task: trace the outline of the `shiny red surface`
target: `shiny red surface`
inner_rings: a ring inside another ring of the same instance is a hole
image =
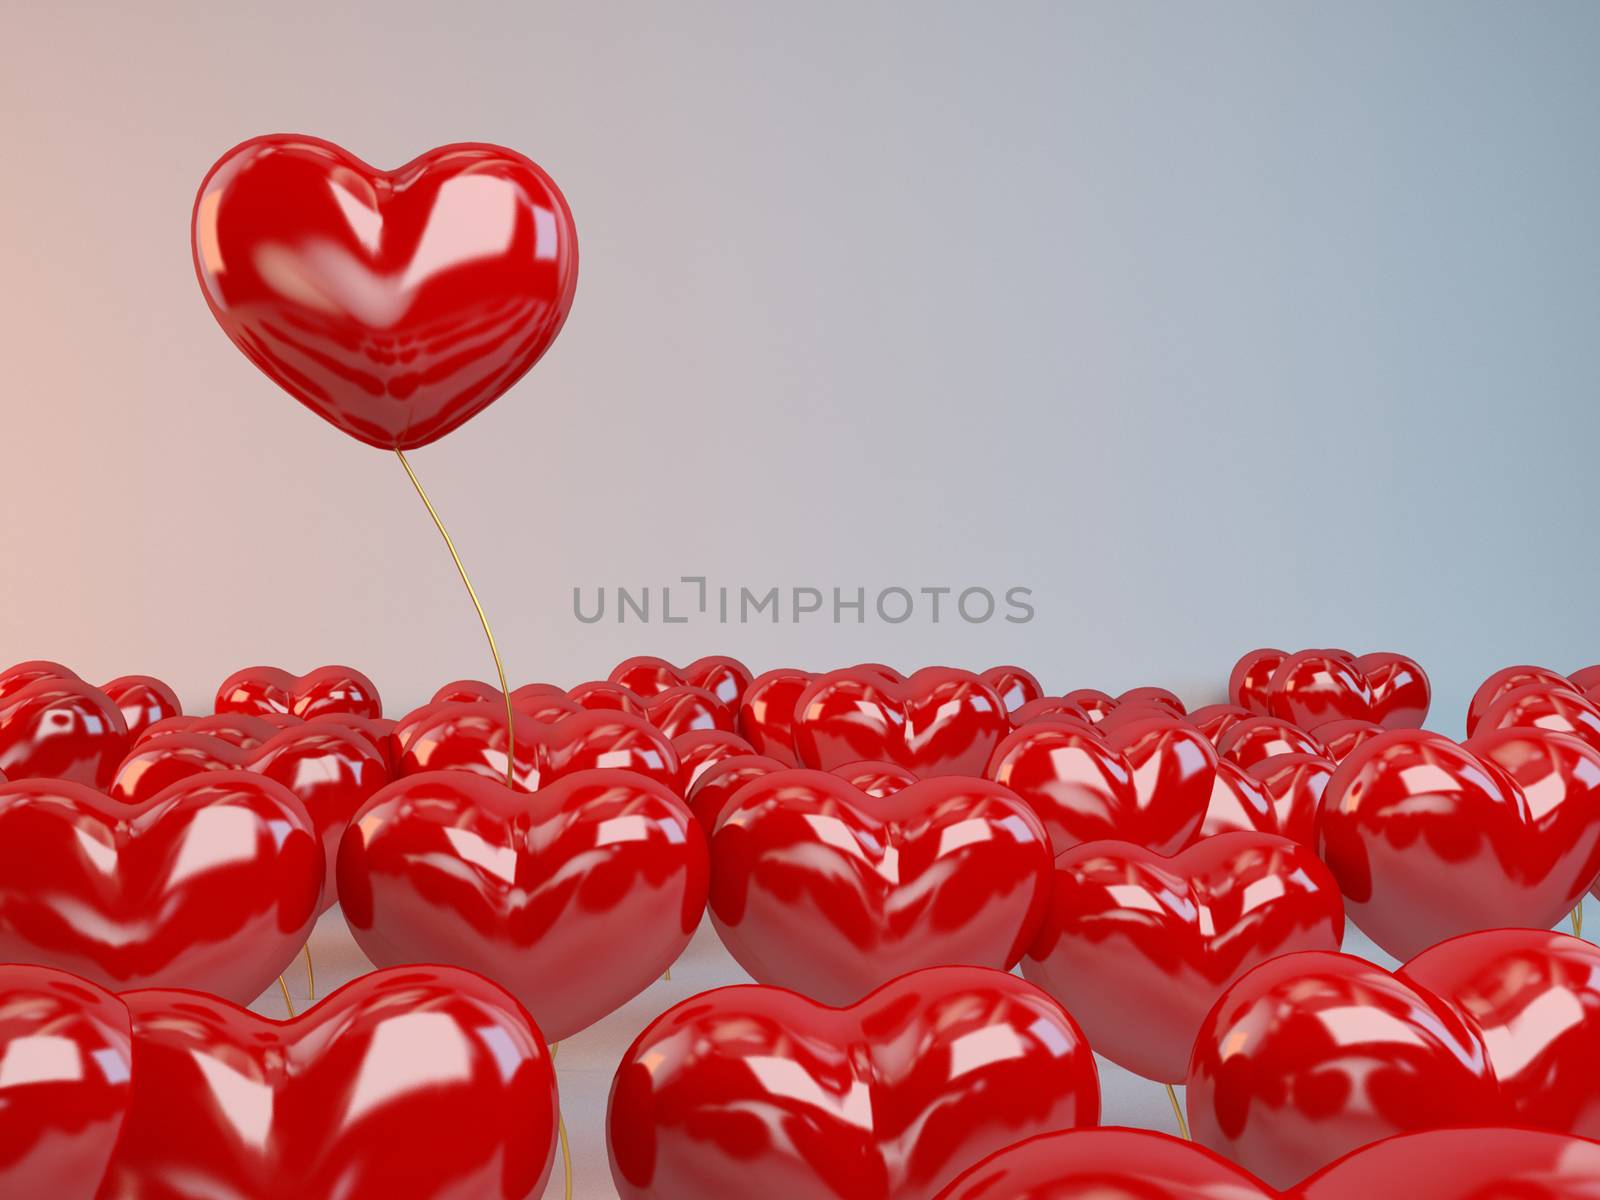
[[[1276,830],[1284,836],[1312,848],[1316,847],[1316,822],[1323,795],[1337,765],[1333,760],[1314,755],[1286,754],[1265,759],[1250,768],[1249,773],[1260,782],[1267,793],[1275,818]]]
[[[665,786],[629,772],[599,769],[566,776],[531,794],[461,772],[433,772],[402,779],[382,790],[358,813],[341,845],[337,867],[342,910],[356,942],[378,966],[442,962],[477,971],[508,989],[525,1005],[551,1041],[563,1040],[615,1010],[654,981],[682,952],[703,914],[707,882],[705,842],[683,802]]]
[[[73,676],[40,675],[0,693],[0,769],[11,780],[34,778],[66,780],[103,788],[110,782],[116,767],[130,745],[127,727],[119,707],[103,692]]]
[[[1278,957],[1255,968],[1232,985],[1207,1016],[1197,1038],[1187,1080],[1187,1110],[1193,1137],[1276,1187],[1287,1187],[1354,1149],[1384,1137],[1416,1130],[1502,1121],[1503,1108],[1482,1041],[1447,1003],[1362,959],[1335,953],[1308,952]]]
[[[1421,1132],[1395,1137],[1356,1152],[1304,1182],[1293,1194],[1293,1200],[1386,1200],[1393,1196],[1409,1200],[1591,1200],[1600,1193],[1600,1143],[1542,1131],[1505,1128],[1473,1128]]]
[[[1287,754],[1327,756],[1327,746],[1315,736],[1281,719],[1268,717],[1252,717],[1236,723],[1218,738],[1215,744],[1219,755],[1232,761],[1242,768],[1249,768],[1270,757]]]
[[[1354,750],[1327,783],[1318,824],[1319,853],[1341,884],[1349,917],[1381,947],[1402,960],[1445,938],[1476,930],[1514,926],[1549,928],[1573,907],[1600,871],[1600,753],[1571,735],[1514,729],[1482,734],[1464,746],[1427,731],[1393,731]]]
[[[784,1200],[928,1200],[966,1168],[1020,1137],[1097,1122],[1100,1092],[1091,1052],[1071,1017],[1045,994],[1014,976],[974,967],[942,967],[906,975],[848,1009],[827,1009],[781,988],[726,987],[691,998],[666,1012],[644,1030],[624,1057],[613,1083],[607,1125],[613,1178],[623,1200],[758,1196]]]
[[[1304,650],[1290,654],[1273,648],[1249,652],[1238,660],[1229,679],[1230,701],[1254,713],[1280,718],[1311,732],[1332,721],[1366,719],[1391,729],[1421,727],[1431,704],[1431,687],[1427,675],[1414,659],[1387,651],[1358,655],[1338,649]]]
[[[651,656],[640,656],[620,662],[607,679],[645,698],[674,687],[686,685],[705,689],[731,710],[736,711],[752,679],[752,673],[739,660],[724,656],[706,656],[680,668],[663,659]]]
[[[672,739],[672,746],[679,761],[680,773],[679,791],[686,795],[703,772],[728,759],[750,757],[754,752],[747,742],[737,734],[717,729],[689,731]]]
[[[558,334],[570,310],[577,280],[577,237],[570,212],[556,184],[534,162],[512,150],[485,144],[450,144],[427,152],[394,172],[375,169],[331,143],[303,135],[270,135],[241,143],[216,163],[200,186],[193,213],[192,248],[198,279],[213,314],[235,345],[278,386],[345,433],[380,449],[421,447],[445,435],[495,401],[538,361]]]
[[[1268,686],[1269,710],[1271,715],[1308,730],[1330,721],[1353,719],[1374,719],[1374,695],[1367,678],[1352,660],[1335,651],[1308,650],[1289,655],[1275,672]]]
[[[1490,675],[1475,692],[1469,704],[1465,725],[1466,734],[1470,737],[1476,730],[1478,723],[1487,709],[1508,692],[1532,684],[1544,684],[1578,690],[1566,676],[1547,668],[1528,665],[1518,665],[1503,668]]]
[[[1059,697],[1045,697],[1040,699],[1027,702],[1011,713],[1011,720],[1014,728],[1020,728],[1026,724],[1066,719],[1092,726],[1095,722],[1087,709],[1075,702]],[[1104,720],[1104,713],[1099,719]]]
[[[550,1057],[538,1030],[510,996],[479,976],[446,967],[431,966],[376,972],[355,980],[290,1022],[268,1020],[214,998],[183,991],[152,990],[127,993],[136,1046],[131,1108],[99,1200],[397,1200],[404,1197],[527,1200],[541,1196],[556,1150],[557,1089]]]
[[[1027,703],[1043,698],[1046,692],[1037,678],[1029,671],[1013,665],[991,667],[978,677],[999,696],[1007,711],[1014,711]]]
[[[280,974],[305,942],[318,910],[324,871],[321,842],[302,804],[281,785],[251,772],[211,772],[175,783],[143,804],[129,805],[70,781],[28,780],[0,786],[0,959],[65,969],[114,990],[153,985],[197,988],[249,1003]]]
[[[1270,648],[1261,648],[1247,653],[1238,660],[1231,673],[1228,686],[1228,694],[1232,703],[1258,715],[1268,715],[1270,711],[1268,688],[1273,675],[1288,656],[1287,652]]]
[[[795,746],[801,763],[824,771],[860,759],[896,762],[923,778],[940,775],[979,775],[995,746],[1011,729],[1007,711],[995,692],[971,672],[941,667],[924,668],[903,681],[887,678],[874,667],[835,671],[814,680],[801,695],[794,709]]]
[[[1538,729],[1569,733],[1600,749],[1600,706],[1566,685],[1536,684],[1522,686],[1502,693],[1499,699],[1485,710],[1475,728],[1474,737],[1493,730],[1517,728]]]
[[[1405,963],[1398,976],[1447,1000],[1481,1036],[1513,1122],[1593,1138],[1600,1134],[1600,1044],[1600,948],[1576,937],[1543,930],[1504,929],[1479,932],[1444,941]]]
[[[725,759],[710,766],[696,778],[686,795],[687,802],[707,838],[711,836],[721,815],[738,792],[748,783],[779,771],[792,769],[788,764],[772,757],[752,754]]]
[[[1212,837],[1224,833],[1247,831],[1274,834],[1280,834],[1279,820],[1270,795],[1260,780],[1226,759],[1218,759],[1211,794],[1198,838]]]
[[[680,786],[680,766],[671,742],[645,720],[616,710],[586,710],[546,723],[518,714],[515,727],[515,776],[518,787],[530,792],[572,772],[600,768],[630,770],[674,789]],[[399,762],[402,775],[441,770],[465,771],[502,783],[506,775],[506,717],[502,707],[476,702],[430,705],[416,717]]]
[[[101,689],[121,711],[130,739],[136,739],[153,724],[182,715],[182,704],[171,688],[159,679],[142,675],[125,675],[117,678],[103,685]]]
[[[1048,898],[1051,853],[1048,835],[1030,808],[1006,788],[980,779],[926,779],[886,795],[871,795],[830,773],[791,769],[749,783],[730,800],[712,835],[710,913],[717,932],[735,959],[757,982],[786,987],[825,1004],[849,1004],[904,973],[926,967],[965,964],[1008,969],[1018,961],[1037,930]]]
[[[368,677],[352,668],[331,665],[297,676],[278,668],[261,666],[245,668],[228,677],[218,688],[214,708],[216,714],[233,713],[260,716],[286,714],[304,719],[339,714],[376,718],[382,717],[382,703],[376,688]]]
[[[1257,715],[1235,704],[1214,704],[1195,709],[1187,715],[1188,722],[1197,728],[1215,745],[1224,733],[1241,722]]]
[[[1144,1129],[1106,1128],[1072,1130],[1038,1135],[997,1152],[969,1169],[936,1196],[936,1200],[1273,1200],[1278,1195],[1245,1172],[1204,1147]]]
[[[1319,727],[1316,736],[1325,746],[1328,758],[1341,763],[1355,749],[1386,731],[1382,726],[1363,719],[1330,722]]]
[[[325,866],[322,908],[331,907],[337,898],[334,869],[340,840],[350,819],[368,798],[391,780],[386,758],[368,739],[328,718],[319,718],[279,730],[265,741],[247,749],[219,737],[190,732],[150,738],[121,762],[109,791],[113,798],[135,806],[149,801],[171,784],[202,772],[249,770],[281,784],[301,801],[318,832],[323,847]]]
[[[1045,920],[1023,964],[1024,976],[1047,990],[1075,1015],[1096,1051],[1145,1078],[1174,1083],[1184,1081],[1194,1041],[1210,1008],[1232,981],[1273,956],[1303,950],[1338,950],[1345,921],[1336,882],[1308,848],[1267,833],[1228,833],[1204,840],[1170,858],[1125,842],[1101,841],[1070,848],[1056,858],[1050,903]]]
[[[1375,652],[1355,657],[1355,668],[1364,675],[1372,697],[1371,720],[1389,729],[1420,728],[1427,716],[1432,698],[1430,681],[1418,662],[1405,656],[1389,652]]]
[[[21,1200],[93,1200],[121,1129],[130,1100],[131,1028],[128,1011],[117,998],[78,977],[44,967],[0,963],[0,1195]]]

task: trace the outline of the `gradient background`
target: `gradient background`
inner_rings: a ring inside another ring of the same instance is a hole
[[[1256,644],[1402,650],[1421,659],[1437,684],[1434,726],[1458,733],[1467,694],[1494,667],[1528,660],[1567,670],[1600,658],[1594,467],[1599,429],[1600,6],[1589,2],[1079,3],[358,3],[51,5],[10,0],[0,27],[0,343],[6,367],[0,661],[55,657],[93,679],[151,671],[202,707],[223,675],[249,663],[358,665],[400,710],[451,677],[489,673],[480,632],[443,549],[393,458],[345,439],[275,389],[215,329],[192,275],[187,230],[194,190],[214,158],[247,135],[314,132],[389,167],[448,140],[500,141],[536,157],[562,185],[578,219],[583,262],[574,314],[551,353],[509,397],[413,461],[454,533],[489,609],[514,679],[578,683],[632,653],[739,655],[753,666],[1021,662],[1055,689],[1165,684],[1195,703],[1218,698],[1234,657]],[[662,584],[688,573],[747,587],[1033,586],[1033,624],[579,625],[570,614],[572,586]],[[608,1194],[589,1129],[587,1194]]]

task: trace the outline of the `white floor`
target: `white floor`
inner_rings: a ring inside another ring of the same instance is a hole
[[[604,1117],[612,1075],[632,1039],[657,1015],[681,1000],[714,987],[751,981],[723,948],[707,920],[671,973],[671,980],[660,980],[622,1009],[561,1045],[558,1060],[559,1087],[572,1150],[575,1200],[613,1200],[617,1195],[610,1177],[605,1144]],[[1176,1133],[1165,1089],[1100,1059],[1104,1124],[1145,1127]],[[349,934],[337,908],[324,915],[310,940],[320,996],[372,968]],[[1351,929],[1344,949],[1391,968],[1397,963],[1371,944],[1359,931]],[[280,1018],[286,1014],[280,992],[275,986],[252,1006],[255,1012]],[[301,962],[285,978],[298,1008],[304,1008],[307,988]],[[545,1194],[548,1200],[559,1200],[564,1194],[559,1160]],[[1591,898],[1585,911],[1586,927],[1600,928],[1600,910]]]

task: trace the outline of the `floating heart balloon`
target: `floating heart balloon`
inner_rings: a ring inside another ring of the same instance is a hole
[[[1526,665],[1505,667],[1490,675],[1478,688],[1470,701],[1465,724],[1466,736],[1471,737],[1484,713],[1507,692],[1532,684],[1545,684],[1565,689],[1580,690],[1565,676],[1548,668]]]
[[[1022,1137],[1097,1122],[1100,1096],[1092,1054],[1072,1018],[1045,994],[1014,976],[974,967],[940,967],[906,975],[847,1009],[824,1008],[783,989],[754,986],[723,988],[694,997],[665,1012],[642,1032],[622,1060],[611,1090],[607,1127],[613,1179],[623,1200],[699,1200],[706,1197],[766,1196],[788,1200],[926,1200],[977,1160]]]
[[[1227,731],[1242,722],[1259,715],[1235,704],[1215,704],[1196,709],[1188,714],[1188,722],[1198,729],[1215,745]]]
[[[1388,728],[1415,728],[1423,724],[1431,702],[1431,686],[1420,665],[1406,656],[1385,652],[1356,656],[1345,650],[1304,650],[1290,655],[1276,649],[1261,649],[1242,656],[1230,676],[1229,693],[1232,703],[1258,714],[1279,717],[1310,732],[1331,721],[1356,719],[1369,720]]]
[[[1474,738],[1488,731],[1506,729],[1537,729],[1570,733],[1600,750],[1600,707],[1567,685],[1529,684],[1506,692],[1484,712],[1475,729]]]
[[[1017,963],[1038,929],[1048,896],[1051,855],[1048,835],[1030,808],[1007,789],[984,780],[953,778],[923,780],[888,795],[873,796],[828,773],[792,769],[746,784],[720,816],[711,841],[713,924],[734,958],[760,983],[786,987],[826,1004],[848,1004],[906,972],[930,966],[966,964],[1008,969]]]
[[[134,806],[148,802],[173,783],[203,772],[249,770],[280,783],[300,800],[319,833],[326,865],[321,907],[330,908],[337,898],[334,871],[339,842],[351,818],[367,799],[391,780],[384,755],[364,737],[325,717],[284,728],[257,746],[242,749],[221,738],[199,733],[179,733],[150,739],[124,759],[109,790],[113,798]]]
[[[181,780],[142,804],[128,805],[71,781],[25,780],[0,787],[0,958],[68,970],[114,990],[156,984],[209,991],[245,1003],[254,1000],[293,959],[307,939],[317,912],[324,876],[323,854],[315,828],[301,803],[282,785],[254,773],[221,771]]]
[[[749,669],[736,659],[724,656],[706,656],[680,668],[663,659],[650,656],[642,656],[625,660],[610,673],[607,679],[645,698],[676,687],[688,686],[705,689],[731,711],[736,711],[753,678]]]
[[[937,1195],[936,1200],[1275,1200],[1278,1194],[1220,1156],[1192,1143],[1143,1129],[1106,1128],[1072,1130],[1038,1135],[999,1151],[970,1168]]]
[[[574,713],[549,724],[518,715],[515,730],[515,775],[518,787],[530,791],[575,771],[602,768],[623,769],[640,774],[675,789],[681,784],[680,764],[669,740],[650,723],[620,711],[597,710]],[[399,764],[404,775],[440,770],[467,771],[502,783],[506,776],[506,716],[502,707],[473,702],[431,705],[414,720]]]
[[[1201,839],[1234,832],[1256,832],[1276,835],[1280,833],[1278,816],[1269,793],[1261,781],[1227,759],[1218,759],[1211,795],[1197,838]]]
[[[146,730],[158,722],[182,715],[182,706],[173,690],[161,680],[146,675],[128,675],[119,677],[103,685],[101,690],[118,706],[131,739],[136,739]]]
[[[791,768],[775,759],[760,755],[746,754],[722,759],[703,771],[687,791],[687,801],[707,838],[711,837],[721,816],[741,789],[748,783]],[[866,761],[848,764],[828,773],[872,797],[888,797],[918,782],[916,776],[897,764]]]
[[[1275,1186],[1284,1188],[1356,1148],[1385,1137],[1415,1130],[1504,1121],[1505,1111],[1485,1049],[1478,1036],[1445,1001],[1364,960],[1345,955],[1313,951],[1279,956],[1249,971],[1222,995],[1205,1019],[1195,1042],[1187,1083],[1187,1107],[1194,1138]]]
[[[1336,763],[1341,762],[1360,746],[1387,731],[1381,726],[1368,720],[1354,719],[1355,720],[1335,721],[1319,726],[1316,736],[1326,749],[1326,755]]]
[[[1464,747],[1438,734],[1402,729],[1374,739],[1350,754],[1327,783],[1318,824],[1319,853],[1340,883],[1349,916],[1382,948],[1402,960],[1449,936],[1508,925],[1548,928],[1566,914],[1600,873],[1600,752],[1568,734],[1512,729],[1483,734]]]
[[[179,1196],[260,1200],[397,1200],[530,1200],[543,1194],[556,1147],[557,1090],[550,1057],[539,1031],[511,996],[479,976],[447,967],[431,966],[374,972],[355,980],[292,1021],[274,1022],[214,998],[181,991],[135,991],[124,997],[133,1019],[135,1054],[132,1107],[100,1195],[102,1200],[165,1200]]]
[[[1184,1080],[1194,1042],[1209,1009],[1232,982],[1269,957],[1301,950],[1338,950],[1345,921],[1336,882],[1310,850],[1280,837],[1256,833],[1231,833],[1205,839],[1170,859],[1126,842],[1104,841],[1079,845],[1057,856],[1049,912],[1023,964],[1023,974],[1061,1001],[1080,1021],[1096,1051],[1145,1078],[1174,1084]]]
[[[1257,715],[1270,715],[1269,687],[1273,675],[1289,656],[1287,652],[1271,648],[1261,648],[1247,653],[1238,660],[1231,672],[1228,687],[1229,698],[1233,704]]]
[[[813,673],[794,668],[779,668],[760,675],[747,687],[738,707],[736,728],[760,754],[777,759],[790,767],[803,766],[796,748],[795,731],[798,704],[804,694],[819,677]],[[898,684],[905,682],[905,676],[883,664],[867,663],[852,668],[853,673],[878,678]]]
[[[1474,933],[1444,941],[1407,962],[1397,976],[1448,1001],[1481,1037],[1514,1123],[1591,1137],[1600,1134],[1600,1078],[1593,1066],[1600,1058],[1600,949],[1578,938],[1542,930],[1504,929]]]
[[[1307,1180],[1293,1192],[1294,1200],[1357,1200],[1401,1196],[1411,1200],[1591,1200],[1600,1193],[1600,1143],[1550,1132],[1507,1128],[1475,1128],[1429,1131],[1394,1137],[1356,1151]]]
[[[215,701],[215,712],[262,716],[276,714],[287,714],[303,719],[339,714],[376,718],[382,718],[382,705],[376,687],[367,676],[351,668],[339,666],[324,666],[299,677],[274,667],[249,667],[234,673],[219,686]]]
[[[1014,711],[1027,703],[1043,698],[1045,694],[1043,687],[1033,674],[1017,666],[1006,665],[989,668],[978,677],[998,695],[1007,711]]]
[[[1267,717],[1252,717],[1236,723],[1225,733],[1220,736],[1215,744],[1219,755],[1232,761],[1242,768],[1249,768],[1270,757],[1287,754],[1327,756],[1327,748],[1317,737],[1283,720]]]
[[[685,948],[703,913],[707,883],[705,842],[686,807],[670,789],[629,771],[599,770],[570,774],[533,793],[515,792],[496,782],[461,772],[431,772],[402,779],[380,792],[356,815],[340,847],[338,881],[343,913],[358,945],[379,966],[440,961],[478,971],[516,994],[551,1040],[561,1041],[615,1010],[658,978]]]
[[[214,317],[247,358],[296,399],[351,437],[382,449],[421,447],[449,433],[502,395],[544,355],[566,319],[577,283],[577,241],[571,215],[558,187],[535,163],[514,151],[485,144],[450,144],[427,152],[394,172],[375,169],[331,143],[300,135],[274,135],[246,141],[218,160],[201,184],[193,212],[192,247],[197,274]]]
[[[1269,797],[1277,832],[1312,849],[1316,846],[1316,820],[1327,785],[1337,767],[1334,760],[1310,754],[1283,754],[1264,759],[1251,767],[1249,773],[1260,782]]]
[[[94,1200],[123,1125],[130,1098],[131,1029],[128,1011],[116,997],[73,975],[43,967],[5,964],[0,965],[0,1196],[57,1200]]]
[[[717,729],[688,731],[672,739],[672,745],[680,765],[680,790],[686,795],[701,775],[715,765],[730,759],[752,757],[754,751],[743,738],[736,734]]]
[[[106,787],[129,745],[128,729],[119,707],[103,692],[74,677],[43,676],[21,684],[0,697],[0,770],[13,780],[32,778],[68,780],[94,787]]]

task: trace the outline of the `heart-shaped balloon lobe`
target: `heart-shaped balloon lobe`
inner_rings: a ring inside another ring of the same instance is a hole
[[[133,1103],[99,1200],[312,1200],[465,1200],[530,1200],[541,1195],[554,1160],[558,1095],[550,1057],[539,1031],[512,997],[480,976],[447,967],[429,966],[373,972],[347,985],[292,1021],[272,1021],[208,996],[161,989],[126,994],[134,1031]]]
[[[72,675],[36,677],[0,697],[0,769],[12,780],[32,778],[66,780],[102,789],[109,784],[130,743],[126,723],[118,706],[105,693]]]
[[[291,395],[348,435],[382,449],[420,447],[447,434],[504,394],[546,352],[568,316],[577,280],[577,238],[570,211],[554,181],[532,161],[512,150],[485,144],[454,144],[431,150],[395,171],[377,170],[332,143],[301,135],[274,135],[245,141],[216,163],[200,186],[193,213],[192,246],[197,275],[214,317],[247,358]]]
[[[121,710],[130,739],[136,740],[152,725],[182,715],[181,703],[173,690],[161,680],[146,675],[129,675],[115,678],[100,688]]]
[[[1245,972],[1276,955],[1305,950],[1338,950],[1345,922],[1336,882],[1308,848],[1269,834],[1241,832],[1210,837],[1168,859],[1127,842],[1095,842],[1076,847],[1057,856],[1050,906],[1045,922],[1024,963],[1024,975],[1059,999],[1080,1020],[1096,1052],[1149,1079],[1182,1083],[1201,1022],[1222,992]]]
[[[654,656],[640,656],[620,662],[607,679],[645,698],[676,687],[689,686],[705,689],[732,711],[736,711],[753,677],[741,661],[725,656],[706,656],[680,668],[665,660]]]
[[[1367,742],[1344,761],[1326,785],[1318,821],[1319,852],[1341,885],[1348,915],[1383,949],[1403,960],[1448,937],[1477,930],[1514,926],[1549,928],[1573,907],[1600,871],[1600,752],[1568,734],[1514,729],[1481,734],[1465,747],[1435,733],[1396,730]]]
[[[324,875],[323,851],[315,828],[301,803],[281,785],[254,773],[221,770],[182,780],[142,804],[128,805],[75,783],[40,780],[15,781],[0,788],[0,958],[65,969],[114,990],[156,985],[199,989],[248,1004],[292,961],[306,940],[317,913]]]
[[[1268,715],[1270,711],[1269,686],[1273,675],[1289,656],[1287,652],[1271,648],[1262,648],[1245,653],[1236,663],[1231,673],[1228,688],[1229,698],[1233,704],[1257,715]]]
[[[1447,940],[1408,961],[1397,975],[1451,1003],[1480,1035],[1515,1122],[1593,1138],[1600,1134],[1600,1075],[1593,1066],[1600,1058],[1600,948],[1575,937],[1544,930],[1505,929],[1479,932]]]
[[[5,964],[0,965],[0,1196],[57,1200],[94,1200],[123,1124],[130,1100],[131,1026],[128,1010],[116,997],[76,976],[45,967]]]
[[[1235,982],[1211,1009],[1196,1039],[1187,1082],[1187,1107],[1194,1138],[1275,1186],[1286,1187],[1358,1147],[1399,1133],[1459,1125],[1500,1123],[1506,1115],[1482,1040],[1444,1000],[1354,956],[1313,951],[1280,956],[1260,965]]]
[[[651,1022],[624,1056],[613,1084],[607,1121],[613,1179],[623,1200],[702,1200],[709,1197],[764,1196],[789,1200],[927,1200],[974,1162],[1022,1137],[1098,1122],[1099,1090],[1092,1054],[1072,1018],[1049,996],[1012,975],[976,967],[939,967],[907,974],[847,1009],[825,1008],[784,989],[755,986],[723,988],[688,999]]]
[[[734,957],[758,982],[789,988],[825,1004],[847,1004],[908,971],[939,965],[969,964],[1008,969],[1018,961],[1038,928],[1047,901],[1051,855],[1048,834],[1028,806],[1003,787],[985,780],[947,778],[920,781],[888,795],[874,796],[829,773],[794,769],[769,776],[743,787],[719,819],[711,841],[712,889],[709,908],[718,933]]]
[[[1590,1200],[1600,1194],[1600,1142],[1540,1130],[1477,1127],[1468,1129],[1432,1130],[1390,1138],[1352,1153],[1306,1181],[1291,1193],[1293,1200],[1371,1200],[1402,1196],[1409,1200]]]
[[[366,675],[349,667],[329,665],[298,676],[278,668],[262,666],[245,668],[228,677],[219,687],[215,699],[215,712],[263,716],[283,714],[305,719],[340,714],[377,718],[382,717],[382,703],[376,687]]]
[[[1035,1136],[987,1157],[941,1191],[935,1200],[1277,1200],[1278,1194],[1238,1167],[1201,1146],[1149,1130],[1124,1128],[1071,1130]]]
[[[355,816],[339,850],[338,881],[343,912],[357,943],[378,966],[442,962],[481,972],[517,995],[552,1041],[562,1040],[612,1012],[659,977],[685,948],[703,913],[708,878],[703,837],[684,803],[663,785],[624,770],[595,770],[568,775],[531,794],[462,772],[434,772],[404,778],[381,791]]]
[[[1533,684],[1541,684],[1581,691],[1566,676],[1547,668],[1529,665],[1518,665],[1503,668],[1490,675],[1476,690],[1469,704],[1465,725],[1466,734],[1470,737],[1475,733],[1479,722],[1490,707],[1508,692]]]

